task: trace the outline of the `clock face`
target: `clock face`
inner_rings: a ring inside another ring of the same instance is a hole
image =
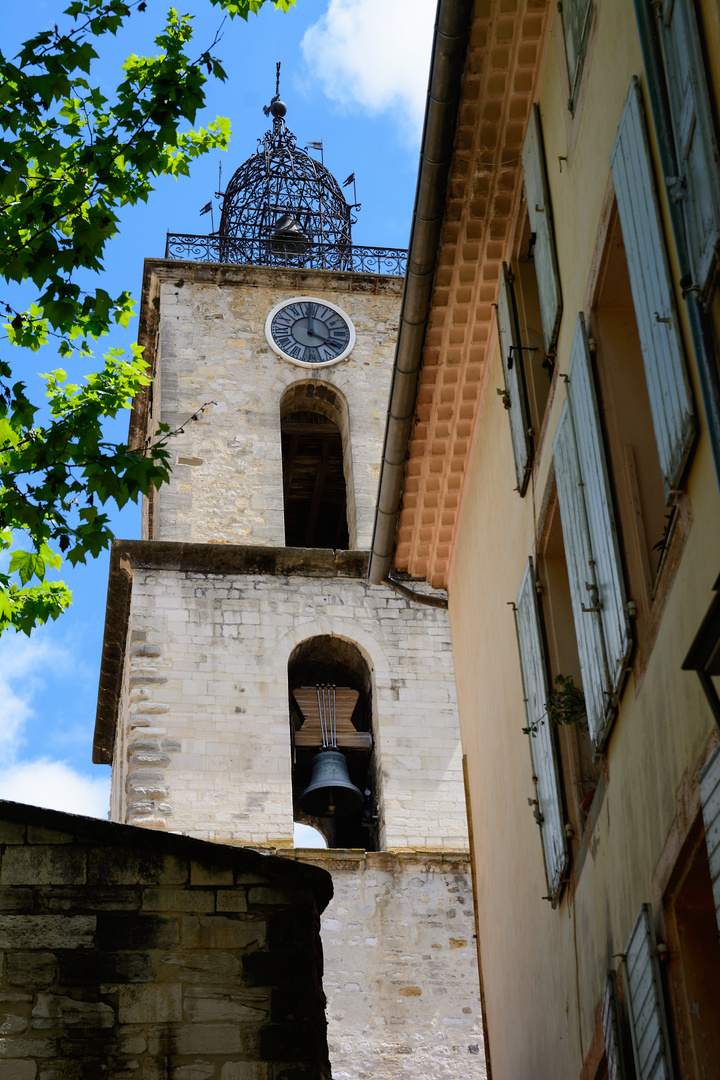
[[[281,302],[273,308],[266,321],[265,332],[268,342],[277,354],[300,366],[315,368],[335,364],[347,357],[355,344],[355,332],[351,320],[340,308],[330,302],[311,297],[297,297]]]

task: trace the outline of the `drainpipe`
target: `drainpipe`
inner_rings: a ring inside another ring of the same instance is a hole
[[[372,584],[386,584],[423,604],[435,599],[412,591],[390,579],[409,438],[411,433],[424,338],[429,313],[437,252],[441,237],[459,104],[473,9],[473,0],[439,0],[436,20],[418,179],[385,435],[368,577]],[[448,606],[445,602],[430,606]]]
[[[658,143],[664,176],[678,176],[671,111],[667,91],[661,47],[655,20],[655,5],[647,0],[635,0],[635,8],[651,106]],[[715,344],[711,319],[704,310],[696,292],[683,290],[696,358],[703,405],[705,410],[717,483],[720,488],[720,372],[715,361]],[[670,214],[682,280],[692,281],[691,266],[687,248],[682,210],[678,204],[669,199]]]

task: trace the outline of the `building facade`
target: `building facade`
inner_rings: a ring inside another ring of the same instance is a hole
[[[720,918],[718,641],[720,370],[718,362],[720,213],[718,134],[720,19],[717,4],[684,0],[665,5],[623,0],[563,0],[563,4],[440,1],[407,288],[403,303],[370,572],[374,582],[400,570],[447,590],[462,737],[468,781],[489,1068],[494,1078],[713,1077],[720,1061]]]
[[[395,587],[369,585],[366,575],[384,422],[403,284],[402,276],[367,271],[368,250],[351,247],[348,208],[331,174],[296,146],[277,98],[264,149],[237,170],[225,195],[221,233],[211,238],[170,237],[168,259],[145,261],[140,337],[153,381],[134,405],[130,439],[139,446],[165,424],[172,432],[172,479],[144,503],[142,541],[117,543],[113,547],[94,759],[112,763],[112,819],[309,860],[331,868],[336,892],[323,921],[331,1064],[334,1077],[449,1076],[483,1076],[465,796],[446,601],[421,586],[417,603]],[[295,852],[294,823],[313,824],[327,839],[328,852]],[[334,782],[322,783],[317,770],[333,760]],[[319,813],[307,790],[328,802]],[[349,813],[341,813],[341,799],[356,800]],[[389,266],[398,265],[398,253],[385,253]]]

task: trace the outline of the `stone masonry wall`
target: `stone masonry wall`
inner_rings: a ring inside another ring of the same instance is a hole
[[[299,643],[317,635],[336,635],[355,643],[368,661],[374,680],[373,726],[379,778],[382,847],[464,851],[468,845],[463,776],[447,612],[410,603],[387,588],[368,585],[364,578],[303,576],[290,573],[193,572],[171,569],[172,560],[180,557],[182,545],[118,545],[115,562],[145,562],[133,569],[129,629],[125,649],[124,688],[114,755],[112,816],[117,820],[176,830],[216,841],[273,848],[293,845],[293,822],[287,668],[290,655]],[[164,565],[147,565],[166,554]]]
[[[156,418],[185,431],[172,440],[173,470],[171,482],[154,494],[155,539],[194,542],[285,545],[279,402],[288,387],[301,382],[330,385],[346,397],[351,460],[345,462],[348,492],[354,503],[349,514],[351,548],[370,548],[388,395],[397,333],[402,279],[312,271],[298,272],[252,268],[217,271],[199,264],[160,264],[163,276],[158,288],[159,319],[155,387]],[[277,302],[296,295],[311,295],[336,303],[353,319],[357,339],[350,357],[334,366],[315,370],[299,367],[278,356],[268,345],[264,331],[266,317]],[[205,402],[215,402],[194,423],[185,423]]]
[[[332,892],[328,875],[310,867],[250,852],[0,801],[0,1075],[3,1080],[270,1080],[329,1080],[318,919]]]
[[[479,995],[470,871],[468,856],[377,853],[303,850],[294,857],[327,868],[332,874],[335,894],[321,920],[325,963],[324,988],[328,1003],[328,1041],[333,1080],[482,1080],[486,1077]]]

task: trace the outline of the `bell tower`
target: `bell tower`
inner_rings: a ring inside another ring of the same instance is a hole
[[[130,442],[140,446],[165,423],[173,430],[171,482],[144,500],[142,540],[114,543],[93,760],[112,764],[112,819],[317,862],[332,871],[336,894],[323,928],[331,1058],[338,1075],[425,1077],[455,1074],[461,1053],[463,1076],[481,1076],[481,1042],[464,785],[447,612],[365,579],[404,272],[404,251],[352,245],[352,211],[334,177],[291,134],[278,93],[267,110],[273,122],[251,157],[234,174],[223,197],[219,231],[208,236],[169,234],[165,259],[145,260],[140,334],[152,381],[133,407]],[[326,838],[328,849],[297,851],[292,837],[295,822],[311,824]],[[430,590],[415,582],[412,589],[427,601]]]

